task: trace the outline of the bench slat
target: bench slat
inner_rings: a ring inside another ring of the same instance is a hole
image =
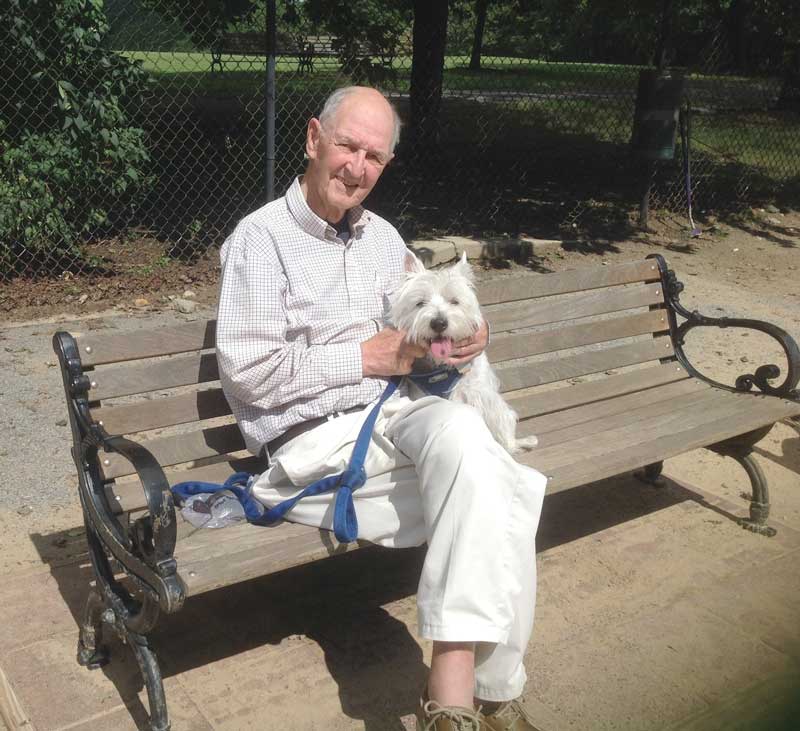
[[[232,474],[239,471],[258,473],[264,469],[263,461],[259,458],[251,456],[223,461],[197,468],[180,470],[165,468],[165,474],[171,485],[186,481],[198,481],[216,483],[222,483]],[[135,475],[129,475],[105,485],[105,491],[110,504],[120,512],[125,512],[139,510],[146,506],[143,489],[139,480]]]
[[[611,313],[664,303],[661,285],[657,284],[637,285],[595,292],[580,293],[570,297],[556,300],[531,300],[514,304],[510,306],[498,305],[487,308],[484,313],[493,333],[552,323],[562,322],[580,318]]]
[[[196,321],[174,326],[111,334],[99,332],[93,332],[77,338],[82,363],[85,367],[146,358],[212,348],[215,346],[216,321]]]
[[[186,433],[147,440],[141,442],[154,456],[162,467],[229,454],[245,449],[244,441],[237,424],[229,424]],[[104,477],[110,479],[133,473],[133,468],[129,462],[120,455],[103,453],[101,461]]]
[[[477,288],[481,304],[485,306],[496,303],[555,295],[631,283],[659,280],[660,276],[657,266],[653,260],[641,260],[603,267],[590,267],[562,272],[545,274],[535,278],[525,277],[510,277],[480,284]]]
[[[523,333],[518,334],[502,333],[492,339],[487,349],[488,358],[494,363],[586,345],[668,330],[666,309],[655,309],[647,312],[577,325],[573,325],[543,332]]]
[[[620,412],[604,414],[553,430],[546,430],[540,434],[537,449],[544,450],[555,445],[564,445],[590,435],[595,436],[615,428],[624,427],[640,422],[648,422],[655,418],[668,416],[677,410],[686,407],[692,407],[698,409],[715,408],[720,404],[713,390],[706,388],[670,397],[670,399],[630,406]],[[520,435],[535,434],[530,425],[526,423],[520,428]]]
[[[89,374],[93,384],[89,392],[89,399],[100,400],[111,398],[215,381],[219,379],[218,366],[215,353],[192,353],[187,355],[176,355],[160,360],[100,370]]]
[[[102,422],[108,432],[112,434],[132,434],[137,432],[224,416],[230,414],[231,410],[221,388],[213,388],[175,396],[159,398],[140,403],[93,408],[91,412],[94,419]]]
[[[618,346],[535,362],[505,367],[501,366],[496,369],[503,391],[516,390],[622,367],[670,357],[674,354],[671,341],[668,337],[659,337],[636,342],[628,345]]]
[[[673,382],[581,405],[521,421],[518,430],[521,435],[534,434],[540,437],[540,443],[543,447],[542,435],[553,432],[582,423],[624,412],[644,406],[651,406],[689,393],[694,394],[710,389],[709,385],[695,378],[685,378]]]
[[[729,394],[719,391],[735,398],[759,399],[758,403],[737,403],[726,413],[712,415],[695,413],[695,418],[680,425],[671,433],[650,429],[645,437],[632,444],[611,435],[603,441],[609,446],[603,454],[590,456],[583,455],[571,464],[555,467],[548,464],[548,460],[536,455],[534,450],[520,460],[535,467],[551,477],[548,483],[548,493],[553,493],[640,468],[648,464],[667,459],[692,449],[703,447],[774,422],[800,411],[797,404],[773,398],[755,396],[750,394]],[[741,414],[741,419],[732,418],[737,414]],[[636,431],[642,428],[639,424]]]
[[[574,463],[578,454],[581,461],[602,457],[610,451],[618,451],[621,444],[625,449],[635,455],[640,445],[689,431],[704,424],[724,422],[724,426],[714,440],[720,440],[770,422],[772,415],[779,419],[786,411],[786,402],[772,397],[761,397],[750,394],[739,394],[715,389],[711,391],[713,403],[705,403],[703,408],[695,408],[693,404],[686,404],[669,413],[604,430],[601,421],[595,422],[593,432],[559,444],[533,450],[531,458],[536,451],[539,463],[551,471]],[[742,396],[749,400],[743,401]]]
[[[368,544],[362,543],[339,544],[331,532],[296,524],[285,523],[273,528],[266,528],[243,524],[216,530],[194,529],[182,520],[178,530],[183,534],[176,545],[175,553],[179,575],[190,597],[204,592],[268,574],[315,560],[356,550]]]
[[[525,391],[507,393],[505,397],[521,418],[525,418],[552,413],[646,389],[659,385],[687,379],[689,375],[679,363],[673,362],[608,376],[599,380],[560,387],[549,391],[532,393]]]

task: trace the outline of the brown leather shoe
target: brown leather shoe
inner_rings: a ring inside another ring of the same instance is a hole
[[[480,713],[471,709],[455,706],[443,706],[435,701],[431,701],[422,697],[417,712],[417,731],[485,731],[485,727],[482,722]]]
[[[518,700],[502,702],[493,712],[485,711],[481,714],[484,730],[489,731],[540,731],[533,722]]]

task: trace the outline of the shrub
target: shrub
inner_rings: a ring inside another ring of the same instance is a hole
[[[8,17],[0,17],[0,41],[4,48],[4,68],[0,80],[0,271],[7,274],[20,255],[56,256],[77,254],[82,237],[109,223],[112,203],[118,212],[135,203],[150,184],[145,172],[149,157],[145,146],[144,131],[129,124],[129,107],[144,87],[147,77],[139,65],[103,47],[103,39],[108,29],[100,0],[6,0]]]

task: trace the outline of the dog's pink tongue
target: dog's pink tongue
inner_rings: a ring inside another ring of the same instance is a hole
[[[442,360],[448,358],[452,350],[452,339],[448,338],[439,338],[431,341],[430,352],[435,359]]]

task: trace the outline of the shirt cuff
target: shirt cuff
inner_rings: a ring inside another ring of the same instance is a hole
[[[358,384],[363,380],[363,372],[361,346],[359,342],[346,342],[326,346],[326,383],[330,387]]]

